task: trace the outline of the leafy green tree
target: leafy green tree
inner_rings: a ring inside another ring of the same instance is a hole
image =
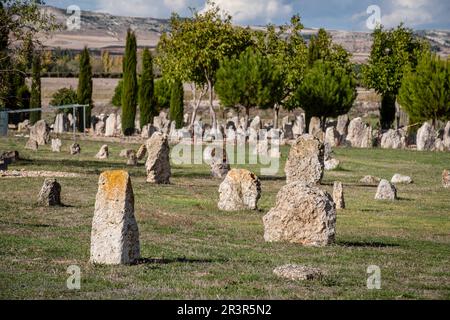
[[[135,121],[138,93],[137,70],[137,48],[136,37],[133,31],[129,29],[127,35],[125,54],[123,62],[123,78],[122,101],[122,130],[125,136],[129,136],[133,134],[135,129]]]
[[[282,94],[282,78],[281,73],[276,67],[268,58],[258,51],[255,52],[252,48],[249,48],[237,57],[225,58],[217,72],[217,79],[215,89],[220,98],[222,104],[226,107],[241,107],[245,109],[245,116],[246,130],[248,124],[250,111],[251,107],[271,108],[280,98]]]
[[[58,90],[52,95],[52,98],[49,105],[53,106],[62,106],[66,105],[77,104],[78,102],[78,96],[77,91],[71,88],[62,88]]]
[[[395,103],[402,81],[405,71],[408,67],[414,69],[417,65],[420,55],[427,49],[427,45],[422,41],[415,37],[412,30],[405,28],[402,24],[394,29],[386,30],[381,26],[374,30],[372,35],[373,39],[373,43],[368,63],[363,69],[363,81],[367,87],[374,89],[382,96],[382,103],[380,113],[380,124],[383,129],[389,129],[392,125],[395,118]]]
[[[357,94],[356,87],[356,81],[352,73],[348,73],[346,69],[332,64],[332,62],[326,62],[322,60],[317,60],[305,76],[302,83],[296,92],[297,100],[302,102],[302,107],[305,112],[305,118],[310,119],[313,117],[320,117],[323,127],[324,131],[327,117],[336,117],[348,113],[352,106]]]
[[[399,93],[399,101],[413,122],[421,122],[432,120],[435,127],[438,120],[450,120],[450,77],[449,60],[443,61],[437,56],[426,53],[420,60],[414,72],[411,68],[405,73]]]
[[[38,32],[45,33],[58,29],[59,27],[54,16],[45,12],[40,10],[40,5],[44,1],[36,0],[2,0],[0,3],[0,105],[8,104],[10,106],[16,104],[17,91],[20,87],[15,80],[19,77],[24,78],[25,74],[24,65],[21,60],[21,55],[23,50],[31,41],[35,47],[40,45],[39,41],[42,37],[35,37]],[[29,56],[27,62],[29,64],[32,60]],[[14,99],[14,101],[5,101],[9,99]]]
[[[156,103],[154,95],[154,82],[153,63],[153,59],[151,54],[149,50],[145,49],[143,53],[142,62],[142,70],[143,68],[139,89],[139,98],[140,118],[140,122],[141,128],[146,125],[153,122],[153,118],[157,116]]]
[[[90,61],[90,54],[86,46],[80,56],[80,66],[78,88],[77,92],[78,98],[78,103],[82,105],[90,105],[86,109],[86,119],[84,119],[84,113],[82,108],[78,108],[77,112],[78,124],[79,131],[83,130],[84,124],[86,125],[86,129],[90,127],[91,120],[92,98],[93,85],[92,74],[92,67]]]
[[[184,93],[183,84],[180,80],[175,80],[171,87],[171,92],[170,107],[169,116],[171,121],[175,121],[176,125],[176,129],[180,129],[183,128],[184,116]]]
[[[123,80],[119,80],[119,81],[114,91],[114,94],[112,98],[111,103],[116,107],[121,107],[122,103],[122,96],[123,84]]]
[[[299,15],[294,15],[291,19],[290,23],[280,27],[276,27],[270,23],[267,27],[267,32],[258,31],[254,32],[255,44],[259,51],[269,58],[269,59],[281,73],[283,86],[281,87],[282,93],[278,100],[273,104],[274,118],[274,127],[278,128],[278,117],[281,107],[290,110],[300,107],[299,103],[294,98],[294,93],[301,83],[308,64],[308,54],[306,45],[302,33],[303,27]]]
[[[36,53],[33,58],[32,69],[32,77],[31,92],[30,105],[30,109],[34,109],[41,108],[41,62],[40,55]],[[41,111],[34,111],[30,113],[30,123],[33,124],[41,119]]]
[[[157,113],[161,110],[170,108],[171,92],[171,84],[169,80],[163,77],[155,81],[155,86],[154,91],[157,110]]]
[[[194,103],[194,113],[192,118],[194,122],[198,105],[207,88],[209,95],[209,105],[211,117],[211,123],[214,129],[217,125],[216,116],[213,104],[216,73],[220,65],[220,61],[226,57],[230,57],[241,52],[252,43],[250,32],[246,29],[233,26],[231,16],[222,14],[217,6],[212,1],[207,1],[207,10],[200,12],[194,11],[192,19],[183,19],[176,15],[171,16],[171,34],[163,34],[158,45],[158,57],[157,62],[164,75],[172,79],[179,79],[184,82],[192,82],[202,89],[200,95],[196,95],[197,103]]]

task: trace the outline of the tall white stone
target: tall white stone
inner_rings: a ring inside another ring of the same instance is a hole
[[[94,219],[93,217],[91,236],[90,259],[90,263],[111,265],[136,263],[140,257],[139,229],[134,214],[134,196],[130,177],[128,173],[124,171],[108,171],[100,174],[98,192],[96,197]]]

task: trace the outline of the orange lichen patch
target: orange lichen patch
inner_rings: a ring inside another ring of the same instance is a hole
[[[101,182],[100,187],[103,191],[107,200],[115,200],[119,198],[124,198],[126,193],[127,185],[129,180],[129,176],[128,172],[120,170],[114,171],[107,171],[102,173],[100,177]]]
[[[232,169],[228,174],[229,178],[233,180],[234,181],[244,181],[251,180],[255,179],[255,175],[251,172],[245,169]]]

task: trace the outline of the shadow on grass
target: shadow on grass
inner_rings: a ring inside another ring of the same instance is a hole
[[[22,223],[8,222],[0,221],[0,224],[11,225],[22,227],[26,227],[41,228],[48,228],[53,227],[52,225],[44,224],[40,224],[26,223]]]
[[[152,264],[161,265],[178,263],[193,264],[198,264],[215,263],[220,262],[218,263],[223,263],[227,262],[223,259],[218,259],[214,260],[210,259],[194,259],[188,258],[182,257],[184,258],[142,258],[135,264],[138,265]]]
[[[363,247],[372,248],[384,248],[395,247],[399,247],[399,245],[397,244],[389,243],[374,241],[338,241],[337,240],[336,245],[346,247],[365,248]]]
[[[262,181],[286,181],[286,177],[284,176],[262,176],[258,178]]]

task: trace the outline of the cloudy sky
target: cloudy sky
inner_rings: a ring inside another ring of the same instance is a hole
[[[245,25],[249,24],[256,25],[263,25],[269,22],[280,24],[288,21],[291,16],[296,13],[300,14],[305,27],[325,27],[329,29],[334,29],[367,31],[366,22],[371,14],[367,13],[368,6],[377,5],[380,9],[382,24],[389,27],[395,26],[404,21],[407,26],[417,29],[450,29],[450,0],[444,0],[312,0],[214,0],[218,5],[233,15],[235,23]],[[63,8],[73,4],[77,5],[83,10],[101,11],[117,15],[163,18],[168,18],[173,11],[185,16],[189,16],[189,8],[195,8],[201,11],[205,6],[205,0],[55,0],[46,0],[47,4]]]

